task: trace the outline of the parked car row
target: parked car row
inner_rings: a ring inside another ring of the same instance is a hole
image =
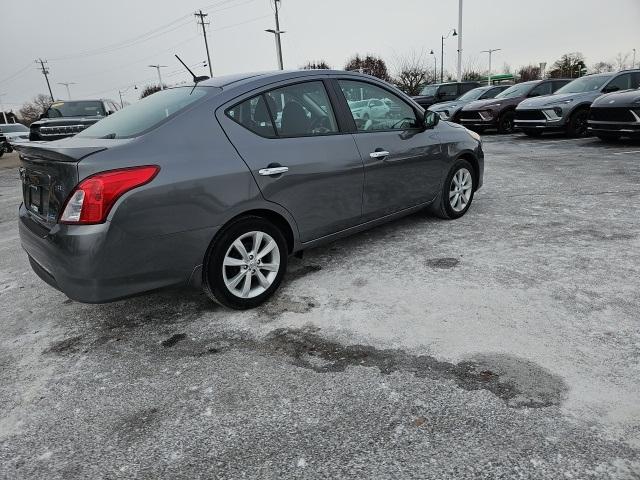
[[[452,101],[429,104],[428,109],[439,114],[443,120],[459,123],[480,133],[487,129],[496,129],[500,133],[509,133],[517,129],[532,137],[537,137],[548,131],[564,132],[571,137],[579,137],[591,132],[604,140],[614,140],[624,136],[635,136],[640,134],[640,69],[589,75],[576,79],[549,79],[524,82],[505,88],[501,86],[476,87]],[[444,84],[429,86],[436,96]],[[422,97],[413,97],[419,103]]]

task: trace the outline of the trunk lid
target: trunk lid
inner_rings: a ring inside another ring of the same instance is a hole
[[[79,181],[77,165],[80,160],[92,154],[106,149],[105,145],[84,145],[80,142],[76,145],[59,145],[30,142],[14,146],[20,153],[21,164],[20,169],[24,205],[31,218],[44,227],[50,229],[56,224],[67,198]]]

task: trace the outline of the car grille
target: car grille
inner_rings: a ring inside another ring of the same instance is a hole
[[[78,124],[76,125],[54,126],[44,126],[40,127],[39,131],[42,136],[55,135],[73,135],[85,129],[87,125]]]
[[[515,110],[515,120],[545,120],[545,117],[541,110]]]
[[[594,108],[592,107],[590,111],[589,120],[598,121],[630,122],[634,122],[637,121],[629,108]],[[635,114],[640,116],[640,112]]]
[[[459,118],[462,120],[481,120],[481,117],[478,111],[463,111],[459,114]]]

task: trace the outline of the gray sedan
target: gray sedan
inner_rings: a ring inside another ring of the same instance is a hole
[[[20,146],[23,201],[18,214],[21,242],[37,275],[76,301],[100,303],[171,285],[190,284],[203,288],[212,299],[228,307],[242,309],[257,306],[273,294],[284,276],[289,255],[425,208],[446,219],[460,218],[470,207],[475,191],[482,185],[484,162],[480,137],[458,125],[440,121],[437,113],[425,112],[407,96],[385,82],[369,76],[344,71],[296,71],[220,77],[190,86],[166,89],[107,117],[74,137],[45,143],[31,142]],[[383,98],[392,105],[394,116],[362,119],[353,115],[349,107],[355,102]]]

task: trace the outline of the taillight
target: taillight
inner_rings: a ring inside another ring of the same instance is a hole
[[[85,179],[76,186],[67,200],[60,219],[60,223],[71,224],[96,224],[105,222],[108,214],[114,203],[126,192],[150,182],[157,174],[160,169],[158,166],[143,166],[137,167],[106,171],[91,176]]]

